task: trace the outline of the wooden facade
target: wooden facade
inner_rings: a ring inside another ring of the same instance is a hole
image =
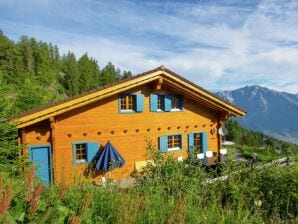
[[[179,135],[182,141],[180,149],[165,153],[178,157],[188,158],[189,148],[189,133],[206,133],[208,147],[208,151],[213,151],[216,158],[220,148],[220,137],[217,132],[223,120],[230,116],[244,116],[244,111],[216,97],[210,93],[163,67],[155,69],[132,78],[59,103],[11,118],[10,120],[18,120],[19,137],[22,143],[28,146],[29,153],[39,153],[34,146],[40,146],[44,150],[47,146],[50,151],[50,163],[49,182],[57,183],[62,180],[68,183],[79,177],[84,178],[87,174],[90,167],[88,163],[80,164],[74,164],[74,143],[81,142],[99,142],[99,152],[109,140],[112,143],[126,161],[125,165],[112,171],[112,178],[117,179],[126,178],[134,172],[136,162],[145,160],[147,141],[151,139],[156,148],[160,148],[160,140],[162,136]],[[181,96],[182,102],[182,109],[169,111],[161,110],[152,111],[152,94],[163,96]],[[142,96],[142,111],[121,111],[121,96],[136,94]],[[94,180],[105,174],[97,171],[93,176]]]

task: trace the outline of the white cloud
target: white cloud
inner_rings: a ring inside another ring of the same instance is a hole
[[[28,4],[25,13],[45,12],[46,19],[53,17],[53,21],[61,21],[61,24],[55,24],[35,18],[28,20],[14,21],[13,18],[4,18],[0,24],[4,31],[14,34],[25,34],[57,44],[62,52],[73,51],[79,56],[86,52],[97,59],[101,66],[110,61],[122,69],[131,70],[135,73],[143,72],[163,64],[178,73],[206,88],[219,89],[225,89],[241,87],[245,84],[261,84],[269,88],[296,93],[298,92],[298,67],[297,63],[298,53],[298,1],[263,1],[258,4],[246,4],[235,1],[230,1],[226,4],[170,2],[144,2],[140,3],[124,1],[111,2],[86,0],[82,3],[69,1],[59,2],[48,1],[42,4]],[[14,10],[21,15],[23,3],[19,1]]]

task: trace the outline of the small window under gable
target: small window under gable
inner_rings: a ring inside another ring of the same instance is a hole
[[[171,95],[171,111],[180,110],[182,110],[183,105],[182,102],[182,96],[180,95]]]
[[[164,111],[164,95],[158,95],[157,98],[157,111]]]
[[[128,113],[139,112],[143,112],[144,108],[144,95],[142,94],[124,94],[119,96],[119,112],[122,113]]]
[[[165,111],[170,112],[179,111],[183,111],[183,95],[175,94],[168,95],[160,94],[155,94],[155,93],[150,95],[150,111],[153,112]]]

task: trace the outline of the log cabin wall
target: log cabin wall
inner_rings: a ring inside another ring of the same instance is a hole
[[[127,114],[119,113],[118,102],[118,94],[106,99],[57,116],[55,126],[55,142],[57,155],[53,156],[56,158],[55,165],[56,169],[55,174],[56,181],[62,180],[71,181],[76,177],[84,175],[88,165],[73,165],[73,155],[72,142],[91,142],[98,141],[102,149],[109,139],[126,161],[125,165],[112,171],[112,178],[116,179],[128,177],[134,170],[135,161],[140,161],[145,160],[146,148],[147,144],[145,139],[151,139],[158,148],[158,137],[169,134],[174,134],[179,133],[183,134],[183,150],[171,153],[176,157],[181,156],[186,160],[188,153],[188,133],[203,131],[208,132],[208,149],[218,153],[218,137],[217,133],[218,123],[218,119],[217,112],[209,109],[205,106],[198,103],[184,96],[184,110],[181,112],[150,112],[150,93],[157,92],[171,94],[183,94],[178,92],[173,89],[165,87],[161,90],[157,91],[152,89],[152,85],[149,84],[129,91],[128,93],[139,93],[144,94],[144,111],[139,113],[129,113]],[[213,128],[216,132],[211,134]]]

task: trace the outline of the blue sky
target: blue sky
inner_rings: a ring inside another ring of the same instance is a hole
[[[203,0],[193,1],[189,0],[183,1],[132,1],[117,0],[111,1],[89,0],[65,0],[61,1],[51,0],[0,0],[0,29],[10,38],[17,41],[22,34],[58,45],[61,53],[72,51],[79,57],[85,52],[98,60],[100,66],[104,66],[109,60],[121,69],[131,70],[135,74],[143,72],[156,67],[162,64],[181,75],[203,87],[210,90],[226,90],[238,88],[247,85],[260,85],[277,90],[298,93],[298,1],[276,0],[270,1],[240,0],[223,0],[211,1]]]

